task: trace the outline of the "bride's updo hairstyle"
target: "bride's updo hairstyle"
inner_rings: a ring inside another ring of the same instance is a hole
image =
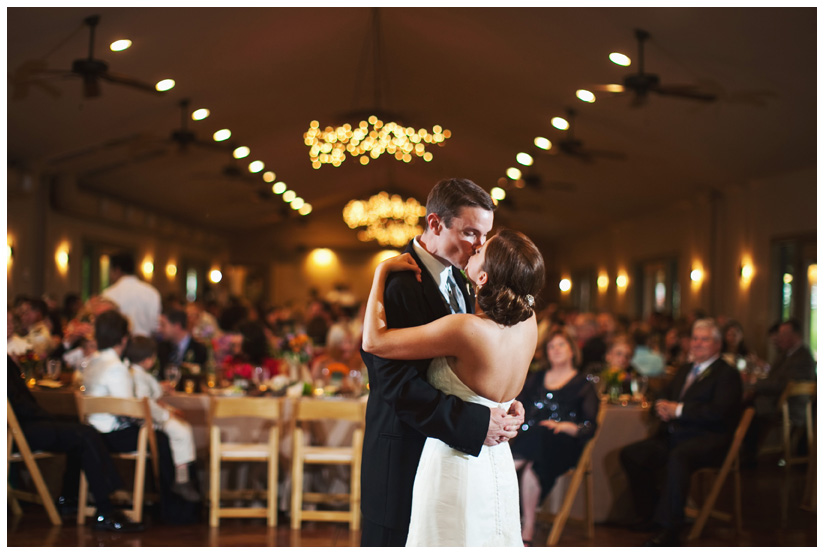
[[[483,269],[488,275],[488,281],[477,289],[477,301],[481,309],[494,321],[505,326],[511,326],[527,319],[533,314],[536,299],[544,284],[545,272],[543,257],[533,242],[525,235],[517,231],[504,229],[487,241]]]

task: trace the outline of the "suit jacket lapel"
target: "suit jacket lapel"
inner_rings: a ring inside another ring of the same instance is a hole
[[[472,314],[475,312],[475,299],[470,282],[465,278],[463,273],[456,267],[452,265],[451,270],[452,274],[464,298],[467,309],[467,313]]]
[[[451,313],[449,306],[443,296],[437,284],[416,253],[411,241],[408,245],[405,251],[411,254],[417,265],[421,268],[422,280],[421,284],[423,293],[428,305],[437,318]]]

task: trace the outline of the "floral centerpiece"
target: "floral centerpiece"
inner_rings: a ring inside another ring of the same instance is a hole
[[[277,348],[278,356],[288,363],[290,367],[290,378],[297,380],[302,378],[301,367],[305,367],[311,361],[313,354],[313,344],[309,337],[306,333],[287,333],[277,344]]]
[[[23,377],[27,381],[36,377],[37,370],[41,364],[41,360],[38,354],[33,349],[28,349],[25,353],[21,354],[18,359],[18,363],[22,370]]]
[[[616,400],[623,392],[625,388],[625,384],[628,384],[628,389],[631,377],[631,373],[624,369],[607,367],[602,373],[601,379],[604,380],[605,386],[605,391],[611,400]]]
[[[283,364],[279,361],[269,357],[264,358],[260,364],[255,364],[242,354],[234,355],[229,354],[222,360],[223,378],[231,382],[239,388],[246,389],[255,376],[255,368],[259,367],[263,369],[263,375],[259,378],[263,380],[268,380],[275,376],[282,374],[284,370]]]

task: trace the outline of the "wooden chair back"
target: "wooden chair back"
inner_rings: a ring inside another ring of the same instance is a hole
[[[741,484],[739,468],[739,454],[741,445],[753,418],[755,412],[754,408],[750,407],[743,412],[722,465],[718,468],[705,468],[699,469],[693,474],[710,474],[715,476],[712,486],[699,511],[689,507],[685,507],[685,514],[696,518],[688,536],[691,541],[699,537],[710,516],[726,521],[731,521],[731,515],[714,510],[715,504],[728,475],[732,472],[734,477],[733,516],[736,534],[740,534],[742,529],[741,504]]]
[[[351,531],[360,529],[360,506],[361,490],[360,473],[366,403],[358,399],[322,399],[300,398],[294,408],[293,425],[293,447],[291,525],[292,530],[300,529],[302,521],[335,521],[348,522]],[[339,494],[320,492],[304,492],[304,465],[332,464],[350,466],[350,493]],[[355,426],[350,445],[341,446],[309,445],[307,435],[311,434],[310,425],[325,420],[333,420],[349,422]],[[348,510],[306,510],[302,507],[305,502],[312,503],[344,502],[349,505]]]
[[[22,509],[19,504],[18,500],[38,503],[44,506],[51,522],[55,526],[60,526],[62,521],[55,507],[54,502],[37,464],[36,459],[55,457],[55,454],[46,452],[32,452],[19,424],[11,404],[7,398],[7,491],[13,514],[22,515]],[[23,462],[30,474],[37,493],[32,493],[13,488],[8,481],[12,462]],[[17,444],[18,451],[13,453],[13,444]]]
[[[265,397],[211,397],[210,402],[209,431],[210,435],[210,463],[209,467],[210,499],[209,524],[213,528],[219,526],[220,518],[255,518],[266,517],[268,526],[273,527],[277,526],[278,457],[279,449],[279,428],[282,418],[282,404],[279,398]],[[253,500],[260,492],[256,490],[243,490],[225,491],[221,490],[220,477],[221,461],[260,461],[267,462],[267,478],[266,507],[220,507],[221,499],[236,499]],[[242,417],[257,418],[270,422],[266,442],[242,442],[222,439],[221,426],[221,419]]]
[[[585,489],[585,522],[588,538],[594,538],[595,532],[593,505],[592,458],[592,452],[600,434],[606,413],[606,402],[601,402],[596,420],[597,427],[593,437],[587,443],[582,451],[577,465],[567,473],[571,478],[558,514],[552,518],[552,527],[545,544],[549,547],[557,545],[561,535],[568,520],[580,486],[584,481]]]
[[[810,456],[813,451],[814,437],[813,404],[816,398],[816,382],[808,381],[789,381],[778,402],[782,418],[782,447],[786,471],[794,464],[809,463]],[[789,400],[797,397],[806,397],[805,410],[805,429],[808,451],[808,455],[796,457],[793,453],[792,426],[790,411]]]
[[[145,490],[146,461],[148,457],[153,470],[155,485],[159,488],[159,459],[156,438],[148,399],[125,398],[104,396],[100,397],[87,396],[79,391],[75,393],[77,412],[81,422],[87,421],[89,414],[106,413],[118,416],[134,418],[142,421],[139,429],[136,451],[124,453],[110,453],[113,458],[135,461],[135,471],[132,494],[132,509],[122,511],[137,523],[142,521]],[[96,509],[87,505],[88,485],[85,474],[81,474],[77,523],[82,526],[86,516],[94,516]]]

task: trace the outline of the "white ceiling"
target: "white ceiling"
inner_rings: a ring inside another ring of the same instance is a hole
[[[387,87],[382,105],[416,128],[439,124],[453,132],[445,146],[434,149],[434,161],[405,164],[385,156],[365,167],[350,158],[339,168],[312,169],[302,135],[312,119],[324,126],[344,123],[343,113],[374,107],[372,77],[359,69],[370,22],[370,8],[8,8],[7,15],[9,77],[27,60],[45,60],[49,69],[65,69],[87,53],[88,37],[82,19],[99,13],[95,57],[109,62],[110,70],[149,82],[172,76],[178,85],[163,96],[103,82],[100,98],[84,99],[79,78],[48,80],[61,95],[55,98],[34,84],[22,101],[8,96],[8,165],[46,171],[77,173],[84,186],[199,226],[274,243],[345,248],[359,243],[340,219],[345,202],[384,189],[425,200],[429,188],[442,177],[468,177],[489,191],[522,150],[531,152],[533,138],[541,134],[556,142],[565,135],[549,125],[550,118],[576,107],[576,135],[587,147],[625,153],[625,160],[596,159],[591,165],[563,154],[538,156],[534,168],[542,185],[509,192],[510,205],[497,210],[496,222],[548,241],[605,225],[705,191],[816,165],[816,10],[811,8],[384,8],[380,12]],[[208,139],[217,128],[225,127],[261,160],[315,209],[302,219],[277,198],[262,201],[257,192],[267,188],[259,176],[247,180],[224,178],[220,171],[231,159],[228,153],[194,146],[182,154],[167,139],[180,125],[180,99],[211,109],[211,118],[188,124],[199,138]],[[653,94],[645,106],[631,108],[629,97],[601,97],[592,105],[576,100],[574,90],[594,84],[619,82],[636,68],[614,66],[606,56],[616,49],[636,58],[635,28],[652,33],[645,52],[645,71],[658,74],[664,84],[699,84],[718,93],[720,99],[710,104]],[[120,54],[108,51],[109,42],[124,35],[133,41],[132,48]]]

